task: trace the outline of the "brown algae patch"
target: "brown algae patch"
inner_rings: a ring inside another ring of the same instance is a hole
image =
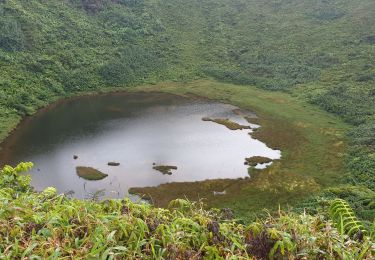
[[[171,175],[172,175],[172,170],[177,170],[177,166],[159,165],[161,166],[154,166],[153,169],[158,171],[162,173],[162,174]]]
[[[249,126],[241,125],[228,119],[214,119],[207,117],[203,117],[202,120],[205,121],[209,121],[226,126],[228,129],[232,130],[236,130],[251,129],[251,127]]]
[[[269,157],[257,156],[252,156],[254,157],[245,158],[245,165],[253,166],[254,167],[258,165],[259,164],[263,164],[272,162],[272,159],[268,158]]]
[[[87,167],[79,166],[77,167],[76,168],[76,172],[78,176],[86,180],[100,180],[105,178],[109,175],[108,174],[103,173],[98,170],[91,167]]]

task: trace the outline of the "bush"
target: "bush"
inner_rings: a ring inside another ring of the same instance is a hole
[[[3,17],[0,21],[0,48],[6,51],[20,51],[24,49],[25,39],[20,23],[16,20],[10,17]]]

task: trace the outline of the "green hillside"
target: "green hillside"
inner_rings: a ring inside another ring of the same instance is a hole
[[[340,162],[322,162],[325,154],[330,154],[324,143],[326,139],[318,140],[318,130],[304,132],[312,144],[303,149],[312,149],[311,154],[316,156],[289,163],[289,169],[300,163],[306,163],[297,169],[313,176],[321,187],[310,197],[306,194],[291,197],[295,211],[286,215],[294,220],[302,216],[296,215],[307,209],[314,221],[328,220],[327,205],[336,197],[346,199],[369,230],[375,215],[375,1],[368,0],[49,0],[0,0],[0,140],[4,139],[23,117],[34,114],[37,110],[61,98],[87,93],[128,89],[145,84],[156,91],[165,82],[177,82],[172,92],[186,92],[184,84],[193,85],[201,79],[211,83],[191,91],[198,95],[226,100],[250,107],[249,101],[257,102],[254,107],[284,119],[306,114],[316,106],[338,117],[350,126],[339,123],[336,128],[348,130],[340,135],[347,147],[341,150]],[[18,258],[29,255],[35,249],[36,255],[52,256],[55,252],[48,252],[38,239],[58,239],[61,232],[72,232],[68,219],[60,220],[56,216],[62,212],[87,208],[86,214],[102,223],[110,223],[107,231],[96,231],[81,240],[68,239],[70,244],[60,256],[102,256],[107,248],[114,248],[118,240],[123,242],[114,251],[123,252],[122,257],[151,257],[190,258],[184,253],[215,258],[238,254],[246,257],[253,255],[262,258],[256,253],[245,249],[246,225],[233,222],[223,224],[227,237],[218,247],[210,242],[203,243],[209,234],[205,226],[220,217],[214,213],[195,208],[190,213],[180,212],[167,213],[162,209],[130,204],[139,223],[139,210],[158,212],[166,218],[165,227],[175,228],[171,224],[177,216],[196,221],[196,214],[203,218],[201,222],[186,224],[204,237],[202,241],[159,241],[159,237],[147,237],[145,244],[149,251],[144,255],[132,249],[125,254],[123,248],[131,237],[137,249],[143,240],[137,232],[134,236],[127,233],[125,240],[111,230],[119,217],[117,209],[111,208],[106,212],[103,205],[92,202],[80,202],[53,195],[48,199],[42,199],[44,207],[38,214],[32,215],[33,208],[25,205],[34,200],[36,204],[41,195],[12,186],[7,177],[0,176],[0,258]],[[276,103],[280,96],[300,102],[300,106],[281,111],[266,102],[241,95],[255,93],[254,86],[274,94],[267,102]],[[280,232],[293,233],[289,228],[286,232],[282,217],[260,220],[271,221]],[[102,241],[84,245],[89,249],[77,252],[72,246],[79,247],[101,232]],[[333,172],[334,180],[317,175],[320,165],[328,166],[320,171]],[[305,122],[329,125],[328,121],[310,116]],[[244,212],[257,206],[249,205],[239,210],[241,217],[257,212]],[[23,242],[16,234],[20,228],[28,235]],[[359,256],[367,244],[356,253],[350,249],[345,254]],[[249,91],[232,88],[233,84],[249,87]],[[26,228],[31,223],[44,226],[40,229]],[[324,255],[333,258],[345,256],[331,252]],[[60,198],[62,210],[51,203]],[[298,249],[287,249],[291,256],[297,254]],[[348,239],[342,231],[337,241]],[[313,251],[325,246],[316,242]],[[306,109],[298,115],[293,109]],[[43,227],[53,234],[44,235]],[[8,212],[8,202],[15,208]],[[6,231],[8,226],[14,227],[13,231]],[[169,247],[176,242],[178,249]],[[338,170],[342,171],[340,178],[336,175]],[[265,118],[265,129],[270,121]],[[303,108],[306,101],[312,105]],[[262,194],[246,188],[251,193]],[[214,94],[221,88],[221,95]],[[233,201],[226,201],[226,205],[231,205]],[[121,207],[113,201],[114,207]],[[59,227],[61,223],[69,228]],[[264,206],[261,202],[258,209]]]

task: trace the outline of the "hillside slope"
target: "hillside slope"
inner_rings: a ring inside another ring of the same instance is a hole
[[[356,127],[348,134],[351,143],[349,153],[345,155],[346,169],[342,176],[344,185],[327,189],[295,207],[302,214],[278,212],[247,224],[235,218],[229,209],[205,210],[202,204],[179,200],[174,201],[165,209],[143,204],[135,204],[127,200],[106,200],[102,202],[72,199],[49,188],[40,193],[35,193],[29,185],[29,178],[17,173],[30,169],[31,164],[21,164],[15,168],[7,166],[0,173],[0,258],[9,259],[28,258],[32,259],[57,258],[98,259],[131,258],[207,259],[246,258],[283,258],[374,259],[374,229],[371,225],[375,216],[375,86],[375,2],[371,0],[47,0],[0,0],[0,140],[4,139],[23,117],[60,98],[90,92],[97,92],[168,81],[189,82],[203,77],[239,84],[256,86],[267,90],[284,92],[317,105]],[[356,218],[351,215],[334,220],[327,210],[335,197],[345,198],[364,222],[367,232],[360,229]]]
[[[352,1],[348,0],[316,1],[281,0],[265,1],[255,0],[247,1],[235,0],[174,1],[122,0],[19,1],[5,0],[0,3],[0,36],[1,86],[2,106],[16,109],[20,113],[31,113],[34,107],[47,100],[51,96],[75,91],[115,86],[133,85],[146,80],[189,79],[198,76],[210,75],[225,80],[255,85],[269,89],[286,89],[293,92],[297,87],[313,101],[355,123],[362,123],[373,114],[374,86],[375,3],[370,0]],[[347,100],[345,107],[338,102]],[[325,99],[332,101],[328,105]]]
[[[81,92],[96,91],[106,88],[118,88],[167,80],[184,81],[205,77],[213,77],[220,80],[243,84],[253,85],[270,90],[280,90],[288,92],[339,115],[348,122],[357,126],[350,135],[352,143],[347,166],[346,182],[352,185],[363,186],[375,190],[375,112],[375,7],[375,2],[371,0],[219,0],[63,0],[1,0],[0,5],[0,128],[0,139],[4,138],[23,116],[32,114],[39,108],[59,98]],[[373,218],[375,210],[372,204],[361,200],[355,187],[337,194],[350,199],[357,208],[370,207],[367,218]]]

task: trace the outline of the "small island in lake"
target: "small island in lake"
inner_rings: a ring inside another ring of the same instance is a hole
[[[162,173],[163,174],[172,175],[172,170],[177,170],[177,166],[169,166],[165,165],[162,165],[158,166],[154,166],[153,169],[158,171]]]
[[[87,167],[79,166],[77,167],[76,168],[76,172],[78,176],[86,180],[100,180],[105,178],[109,175],[104,173],[103,173],[100,171],[91,167]]]

